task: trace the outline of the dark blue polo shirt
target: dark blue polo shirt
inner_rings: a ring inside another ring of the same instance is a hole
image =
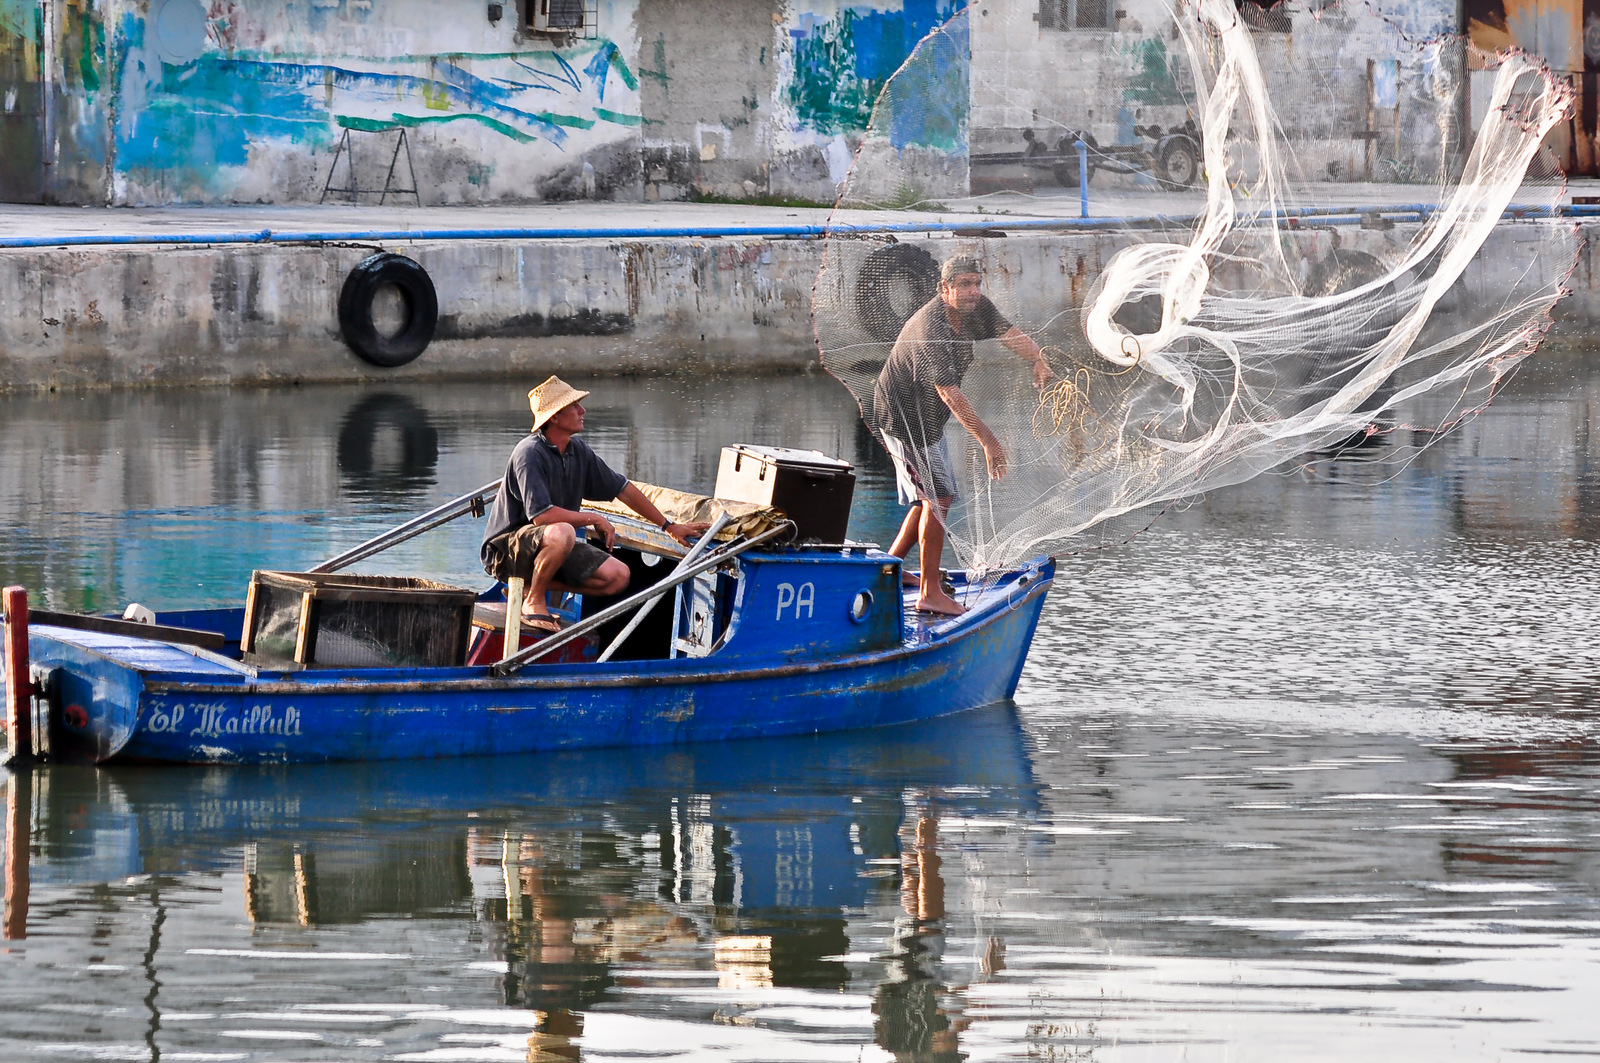
[[[601,501],[612,501],[628,483],[627,479],[610,468],[577,436],[570,438],[564,455],[539,431],[526,437],[514,448],[491,511],[480,555],[486,566],[489,562],[488,542],[519,528],[553,506],[577,512],[585,498]]]

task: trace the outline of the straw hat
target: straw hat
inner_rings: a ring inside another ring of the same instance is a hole
[[[531,431],[537,431],[553,416],[567,406],[588,396],[590,392],[577,389],[563,381],[558,377],[553,375],[527,393],[534,418]]]

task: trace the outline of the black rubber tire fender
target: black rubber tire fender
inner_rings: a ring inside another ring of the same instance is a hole
[[[1333,250],[1312,269],[1301,290],[1307,296],[1323,298],[1349,291],[1382,278],[1389,270],[1380,259],[1364,251],[1338,248]],[[1345,346],[1364,347],[1378,342],[1396,321],[1375,316],[1362,328],[1342,338]],[[1386,382],[1357,407],[1357,412],[1377,412],[1384,408],[1397,389],[1392,382]],[[1393,296],[1394,281],[1378,290],[1380,299]],[[1332,385],[1342,385],[1351,374],[1342,374],[1329,378]]]
[[[381,252],[362,260],[345,279],[339,298],[338,313],[342,338],[355,354],[372,365],[387,368],[403,366],[416,359],[431,342],[438,322],[438,307],[436,291],[426,270],[414,260],[398,254]],[[397,288],[406,311],[406,323],[391,337],[378,332],[373,317],[373,303],[379,291],[389,284]]]
[[[855,293],[857,316],[862,327],[875,341],[893,344],[908,319],[938,293],[939,265],[931,253],[917,244],[895,243],[873,249],[866,258],[858,274]]]
[[[1375,256],[1359,250],[1336,248],[1315,265],[1302,287],[1303,294],[1312,297],[1327,297],[1354,289],[1385,276],[1388,268]]]

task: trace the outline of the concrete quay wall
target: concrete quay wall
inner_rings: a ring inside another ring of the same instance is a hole
[[[649,240],[633,242],[568,240],[509,243],[476,240],[388,244],[381,248],[411,256],[427,269],[438,295],[439,323],[433,343],[409,366],[384,370],[358,359],[341,340],[337,302],[346,275],[378,246],[323,245],[95,246],[0,251],[0,389],[353,381],[383,378],[452,378],[583,369],[599,372],[796,368],[815,358],[809,323],[809,293],[819,259],[819,245],[804,241]]]
[[[337,305],[345,277],[376,245],[328,244],[103,245],[2,250],[0,260],[0,390],[506,377],[557,372],[608,374],[798,370],[817,363],[810,307],[826,244],[819,239],[653,237],[648,239],[446,240],[387,243],[382,248],[416,258],[429,272],[438,294],[439,326],[433,343],[412,364],[389,370],[364,363],[341,342]],[[1077,312],[1105,262],[1129,241],[1126,233],[1033,231],[986,238],[944,234],[916,235],[939,260],[960,249],[984,258],[990,292],[1015,319],[1045,342],[1079,346]],[[1509,222],[1497,229],[1441,312],[1472,305],[1497,305],[1509,284],[1506,271],[1525,268],[1538,228]],[[1558,310],[1553,342],[1583,343],[1600,323],[1600,287],[1592,241],[1588,239]],[[1363,250],[1381,259],[1409,236],[1404,225],[1388,230],[1317,228],[1293,234],[1312,263],[1337,248]],[[1538,261],[1543,270],[1565,269],[1566,262]]]

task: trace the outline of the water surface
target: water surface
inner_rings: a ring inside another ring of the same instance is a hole
[[[1065,560],[1015,702],[918,727],[774,742],[485,760],[295,768],[44,768],[9,780],[7,841],[26,836],[31,859],[26,910],[12,893],[0,962],[0,1056],[7,1059],[248,1060],[1172,1060],[1600,1058],[1600,722],[1593,693],[1600,622],[1599,493],[1591,444],[1600,379],[1576,362],[1533,362],[1489,411],[1412,460],[1383,445],[1289,468],[1169,512],[1130,544]],[[300,568],[496,475],[527,419],[519,391],[497,385],[36,396],[0,401],[0,579],[28,584],[51,607],[100,610],[238,602],[252,567]],[[590,443],[640,479],[706,490],[721,446],[736,441],[815,447],[855,461],[861,474],[851,535],[883,543],[899,520],[888,475],[842,390],[823,377],[603,383],[591,401]],[[373,569],[477,584],[477,526],[466,521],[386,556]]]

